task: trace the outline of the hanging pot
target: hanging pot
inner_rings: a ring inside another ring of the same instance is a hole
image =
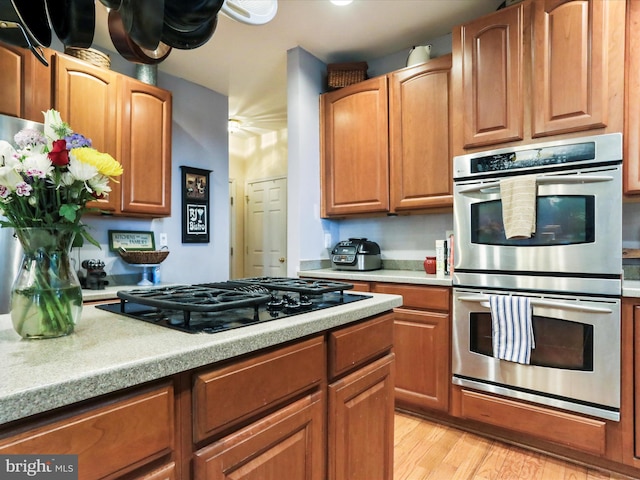
[[[108,16],[108,26],[111,39],[116,49],[122,57],[131,62],[143,64],[158,64],[168,57],[172,49],[172,47],[160,41],[157,48],[152,50],[141,47],[129,36],[125,30],[121,15],[119,11],[111,10]]]
[[[196,28],[215,17],[222,7],[224,0],[165,0],[164,18],[165,22],[171,25],[174,29],[182,31],[188,31]]]
[[[33,53],[44,65],[49,66],[40,48],[50,46],[52,37],[51,30],[46,10],[45,0],[12,0],[0,2],[0,41],[16,46],[30,49]]]
[[[155,50],[160,43],[163,27],[164,0],[122,0],[122,4],[118,12],[121,16],[125,31],[134,42],[141,47],[150,50]]]
[[[100,0],[101,3],[106,7],[111,10],[116,10],[117,12],[121,6],[122,0]]]
[[[176,49],[194,49],[199,47],[206,43],[213,35],[217,26],[217,15],[205,22],[198,27],[190,31],[181,31],[176,29],[165,22],[164,23],[162,35],[162,42]]]
[[[95,22],[96,16],[94,0],[46,0],[48,13],[53,29],[58,37],[65,47],[88,48],[92,45],[95,31]]]

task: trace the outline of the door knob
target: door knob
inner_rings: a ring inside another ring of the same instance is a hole
[[[284,263],[285,262],[285,258],[284,257],[280,257],[279,260],[280,263]]]

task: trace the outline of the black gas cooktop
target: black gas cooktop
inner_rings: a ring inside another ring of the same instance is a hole
[[[213,333],[306,313],[354,302],[371,297],[363,294],[349,294],[344,291],[354,288],[352,284],[330,281],[280,277],[256,277],[222,282],[145,288],[118,292],[119,303],[106,304],[96,307],[101,309],[158,325],[190,333]]]

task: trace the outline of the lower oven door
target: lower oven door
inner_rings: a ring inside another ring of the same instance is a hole
[[[620,391],[620,300],[616,298],[602,298],[531,294],[524,292],[512,293],[531,298],[535,347],[531,354],[531,364],[525,365],[494,358],[492,348],[492,327],[489,298],[493,294],[505,294],[505,292],[471,288],[455,288],[453,300],[452,370],[454,384],[613,420],[619,421]]]

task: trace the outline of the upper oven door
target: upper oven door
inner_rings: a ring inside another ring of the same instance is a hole
[[[539,173],[537,179],[536,232],[530,239],[507,239],[504,232],[499,181],[494,179],[470,180],[456,183],[454,187],[455,270],[545,275],[621,275],[622,265],[622,187],[621,164],[562,172]]]

